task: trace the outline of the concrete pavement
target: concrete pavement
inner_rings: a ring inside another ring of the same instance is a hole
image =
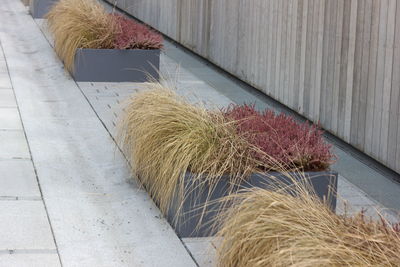
[[[60,266],[60,261],[51,226],[42,197],[28,143],[25,134],[9,73],[8,62],[4,56],[2,43],[0,42],[0,164],[0,230],[0,266],[8,267],[13,266]]]

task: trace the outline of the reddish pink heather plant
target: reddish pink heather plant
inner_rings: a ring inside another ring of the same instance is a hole
[[[163,40],[162,36],[154,31],[148,27],[131,19],[129,19],[121,15],[116,14],[112,14],[120,30],[115,36],[114,45],[115,49],[159,49],[163,48]]]
[[[292,117],[282,114],[276,115],[272,110],[266,110],[262,113],[255,110],[254,106],[244,105],[232,105],[223,111],[226,118],[237,122],[237,131],[241,134],[252,144],[259,148],[268,155],[276,160],[287,168],[291,169],[298,168],[304,171],[315,171],[326,170],[333,162],[335,158],[331,151],[331,145],[326,143],[322,138],[323,131],[316,126],[308,123],[297,123]],[[254,156],[265,163],[267,169],[274,169],[267,158],[260,153]]]

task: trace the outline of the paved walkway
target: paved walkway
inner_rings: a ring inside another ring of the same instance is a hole
[[[196,266],[182,242],[163,218],[145,191],[140,190],[134,182],[128,182],[130,175],[124,158],[119,151],[115,149],[115,143],[85,98],[80,89],[65,70],[49,44],[32,18],[28,14],[20,1],[4,0],[0,8],[0,40],[5,56],[9,74],[4,75],[6,81],[11,81],[13,89],[5,89],[12,104],[14,90],[24,127],[23,131],[3,131],[1,154],[3,158],[19,158],[30,159],[29,146],[47,211],[47,215],[39,194],[39,200],[2,201],[0,211],[2,231],[0,241],[9,243],[3,245],[0,255],[0,265],[4,263],[3,257],[9,259],[10,263],[3,266],[25,266],[33,266],[32,261],[20,257],[28,257],[36,259],[38,266],[46,266],[46,262],[39,259],[46,253],[56,256],[56,264],[50,261],[47,266],[55,266],[60,262],[64,266]],[[19,170],[7,164],[6,169],[13,175]],[[24,131],[29,144],[24,140]],[[59,262],[56,250],[58,246]],[[50,223],[54,234],[50,231]],[[1,83],[7,86],[8,82]]]
[[[0,192],[0,243],[0,266],[61,266],[51,227],[38,183],[28,144],[26,138],[12,84],[10,79],[8,66],[0,42],[0,159],[0,179],[1,183]]]
[[[0,180],[4,186],[0,187],[0,248],[0,266],[207,266],[213,266],[215,246],[210,238],[180,240],[162,217],[157,208],[145,193],[132,181],[124,158],[115,145],[115,124],[121,111],[121,102],[130,94],[141,89],[141,84],[129,83],[76,83],[64,69],[51,47],[51,38],[47,35],[43,20],[32,20],[19,0],[3,0],[0,10],[0,163]],[[195,57],[166,41],[166,49],[162,57],[162,71],[167,78],[176,80],[180,93],[188,96],[194,101],[204,101],[207,105],[224,106],[230,103],[255,102],[257,107],[279,109],[274,103],[225,76]],[[341,159],[334,167],[340,174],[338,193],[342,196],[337,211],[343,213],[345,199],[352,213],[368,207],[371,215],[376,215],[375,208],[383,208],[365,189],[371,189],[370,183],[393,194],[400,190],[398,186],[339,147],[335,147]],[[384,195],[377,194],[377,199],[394,206],[396,202]],[[395,220],[392,212],[385,212],[388,219]]]

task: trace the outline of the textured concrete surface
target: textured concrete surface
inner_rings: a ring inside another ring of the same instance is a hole
[[[216,247],[213,241],[215,239],[211,238],[184,238],[183,240],[185,245],[189,250],[199,266],[204,267],[211,267],[216,266]]]
[[[23,160],[19,159],[9,159],[5,160],[0,160],[1,188],[0,186],[0,198],[3,197],[34,198],[36,199],[41,197],[34,170],[32,162],[30,159]]]
[[[10,254],[2,255],[0,257],[0,267],[53,267],[60,266],[59,258],[57,252],[47,251],[23,251],[22,253],[18,252]]]
[[[7,62],[9,72],[35,167],[60,257],[62,266],[196,266],[183,244],[163,218],[145,191],[139,189],[135,183],[129,182],[130,175],[124,158],[118,150],[109,134],[75,83],[68,74],[43,35],[20,1],[6,0],[2,2],[0,20],[0,40]],[[9,137],[12,144],[21,144],[20,136],[24,134],[13,130]],[[15,149],[17,156],[26,157],[19,150]],[[41,233],[41,227],[38,223],[37,233]],[[22,216],[29,213],[20,211]],[[54,260],[48,256],[47,261]],[[31,240],[41,240],[35,237]]]
[[[7,130],[22,130],[22,125],[20,121],[18,109],[13,107],[9,108],[2,108],[0,107],[1,110],[0,115],[0,129]]]
[[[2,87],[0,90],[0,107],[16,107],[17,105],[15,101],[13,91],[10,89],[3,89]],[[5,86],[5,84],[3,81],[2,86],[3,84],[5,88],[7,87],[7,88],[11,87],[7,84]]]
[[[7,201],[7,200],[0,201],[0,230],[0,251],[9,250],[23,250],[32,249],[34,250],[51,249],[55,250],[55,248],[52,234],[50,230],[49,223],[47,219],[47,215],[42,202],[40,198],[36,201],[28,200],[21,200],[15,201],[11,200]]]
[[[51,227],[41,195],[28,145],[23,128],[7,64],[8,63],[4,55],[2,39],[0,38],[0,160],[0,257],[0,267],[14,267],[35,266],[52,267],[61,266]],[[4,10],[0,10],[0,19],[4,16]],[[1,28],[0,35],[4,32]]]
[[[18,158],[22,159],[26,159],[30,157],[28,148],[24,133],[23,131],[0,131],[0,147],[2,148],[0,152],[0,159],[7,159],[12,158],[16,159]]]

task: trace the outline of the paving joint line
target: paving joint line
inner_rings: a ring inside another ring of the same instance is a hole
[[[3,249],[5,250],[0,250],[0,255],[4,255],[11,254],[9,255],[18,254],[58,254],[58,251],[55,249]]]
[[[0,201],[41,201],[43,200],[42,197],[30,196],[0,196]]]

